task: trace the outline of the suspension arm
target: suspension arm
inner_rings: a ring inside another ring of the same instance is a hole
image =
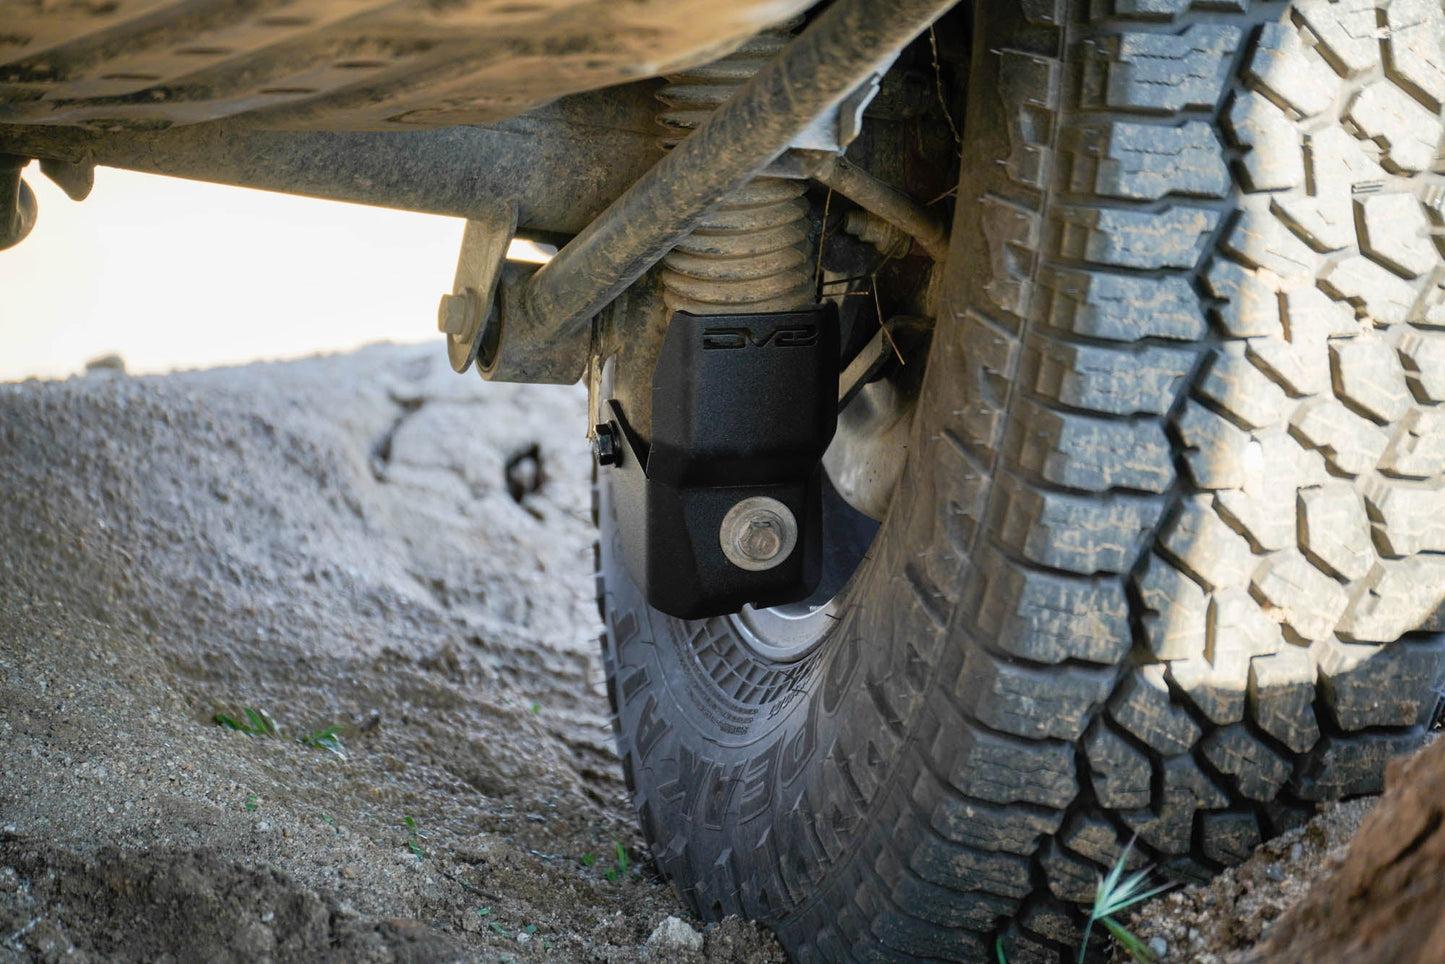
[[[588,354],[591,319],[689,234],[716,203],[760,173],[811,124],[882,68],[956,0],[837,0],[772,61],[749,80],[729,101],[661,160],[517,290],[503,289],[497,305],[500,336],[495,354],[478,362],[483,375],[497,380],[576,381]]]
[[[925,253],[937,261],[943,261],[948,249],[948,229],[943,223],[910,197],[874,177],[843,158],[818,152],[807,152],[809,160],[818,165],[812,177],[905,232],[915,240]]]

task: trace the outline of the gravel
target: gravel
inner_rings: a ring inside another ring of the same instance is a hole
[[[577,391],[486,383],[451,373],[438,349],[382,346],[349,355],[137,379],[107,367],[65,381],[0,384],[0,960],[274,959],[596,961],[783,961],[775,941],[757,926],[732,919],[702,935],[644,857],[614,755],[596,641],[584,396]],[[254,736],[215,725],[217,712],[241,719],[246,706],[267,711],[280,733]],[[685,928],[701,946],[658,952],[647,940]],[[340,754],[296,740],[337,726]],[[629,850],[631,869],[617,874],[617,844]]]
[[[375,347],[350,355],[136,379],[112,365],[62,382],[0,383],[0,961],[193,959],[781,963],[783,952],[761,927],[736,919],[699,929],[649,862],[631,817],[612,742],[596,639],[585,396],[578,390],[495,384],[453,374],[436,348]],[[1124,920],[1163,961],[1241,962],[1309,888],[1342,864],[1347,843],[1374,801],[1324,806],[1311,824],[1264,844],[1249,861],[1206,884],[1174,890]],[[247,706],[270,713],[280,733],[252,736],[215,725],[217,712],[241,719]],[[295,740],[337,726],[339,754]],[[631,856],[619,874],[618,844]]]
[[[1320,812],[1305,826],[1291,830],[1259,846],[1247,862],[1223,872],[1208,882],[1171,891],[1122,916],[1122,922],[1155,951],[1161,962],[1189,962],[1193,964],[1240,964],[1254,959],[1249,951],[1270,934],[1276,920],[1302,900],[1314,884],[1327,878],[1343,862],[1348,843],[1376,801],[1370,798],[1320,805]],[[1113,964],[1124,964],[1132,959],[1117,946],[1112,953]]]

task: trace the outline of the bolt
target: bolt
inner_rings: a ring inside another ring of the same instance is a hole
[[[468,289],[461,293],[443,295],[438,306],[438,330],[452,336],[464,336],[467,331],[469,318],[475,314],[475,293]]]
[[[913,240],[906,232],[884,219],[870,212],[856,209],[847,213],[844,222],[844,231],[873,246],[883,253],[907,253]]]
[[[613,425],[606,423],[595,426],[592,446],[598,464],[603,466],[619,464],[621,454],[616,431]]]
[[[751,571],[764,571],[778,566],[790,556],[796,544],[798,532],[796,521],[791,511],[779,501],[768,497],[754,496],[742,500],[729,510],[721,525],[719,535],[721,548],[729,561],[740,568]]]
[[[747,531],[739,537],[739,546],[748,557],[760,561],[770,560],[777,555],[783,543],[783,538],[774,521],[770,519],[754,519],[747,523]]]

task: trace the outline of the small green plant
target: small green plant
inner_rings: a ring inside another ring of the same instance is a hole
[[[312,748],[327,750],[343,760],[346,758],[339,737],[339,732],[343,728],[339,725],[333,725],[317,731],[298,737],[296,742]]]
[[[230,730],[253,736],[281,737],[281,729],[267,711],[253,707],[244,707],[240,719],[218,711],[213,718],[214,722]],[[327,750],[344,760],[345,754],[339,736],[342,726],[334,725],[296,737],[295,742],[313,748]]]
[[[479,916],[484,917],[490,914],[491,912],[489,907],[476,908],[476,912]]]
[[[1157,958],[1146,944],[1116,920],[1114,916],[1171,888],[1174,884],[1170,883],[1145,890],[1152,868],[1147,867],[1126,878],[1123,877],[1124,868],[1133,843],[1131,839],[1107,875],[1101,879],[1096,890],[1095,900],[1087,920],[1077,962],[1083,964],[1087,951],[1090,934],[1095,921],[1101,923],[1134,960],[1148,964]]]
[[[254,736],[279,736],[279,728],[268,712],[252,707],[243,707],[244,722],[223,713],[215,713],[214,722],[228,729]]]
[[[1133,844],[1132,838],[1108,874],[1101,879],[1096,889],[1095,901],[1089,915],[1079,948],[1078,964],[1084,964],[1092,927],[1095,922],[1101,923],[1132,958],[1141,964],[1152,964],[1156,959],[1154,952],[1141,940],[1115,919],[1114,915],[1170,889],[1175,885],[1171,882],[1144,891],[1151,868],[1146,868],[1124,879],[1123,871]],[[1008,964],[1002,937],[997,937],[995,943],[996,964]]]
[[[424,859],[428,856],[426,851],[418,845],[416,838],[423,834],[418,829],[414,818],[409,815],[403,815],[403,824],[408,828],[407,845],[408,849],[419,859]]]
[[[492,930],[499,935],[505,938],[510,938],[511,935],[503,928],[495,922],[491,922],[489,925]]]
[[[594,865],[596,861],[595,857],[589,853],[583,853],[580,858],[581,862],[584,867],[590,867]]]
[[[536,714],[540,713],[541,707],[539,702],[533,702],[530,706],[530,711],[532,714]]]
[[[617,863],[614,868],[606,872],[605,877],[611,882],[616,882],[626,877],[630,864],[630,858],[624,845],[619,840],[616,844]]]
[[[248,794],[245,800],[244,807],[247,811],[255,811],[258,806],[259,797],[255,794]]]

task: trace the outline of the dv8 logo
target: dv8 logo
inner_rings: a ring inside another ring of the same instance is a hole
[[[703,329],[702,346],[704,350],[780,347],[809,347],[815,345],[818,339],[818,328],[814,325],[781,325],[765,333],[755,332],[749,328],[737,327],[716,327]]]

